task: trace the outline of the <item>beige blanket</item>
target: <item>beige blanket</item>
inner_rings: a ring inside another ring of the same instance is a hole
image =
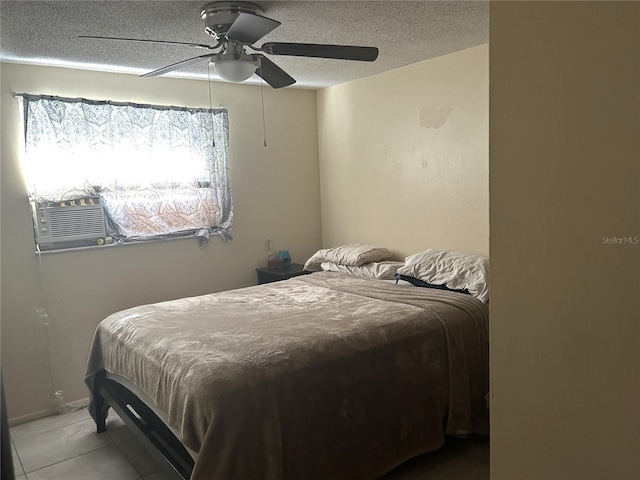
[[[488,389],[488,306],[468,295],[395,284],[330,272],[320,272],[282,282],[133,308],[111,315],[97,328],[88,364],[86,381],[91,389],[95,375],[103,370],[125,377],[146,393],[187,447],[199,453],[191,480],[340,480],[375,479],[407,459],[442,446],[444,434],[487,433],[487,417],[483,398]]]

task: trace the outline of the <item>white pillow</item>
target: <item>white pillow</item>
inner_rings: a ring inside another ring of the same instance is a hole
[[[370,278],[388,280],[394,279],[396,273],[399,267],[403,266],[403,262],[387,261],[382,262],[372,262],[359,266],[353,266],[341,265],[329,262],[323,262],[321,265],[322,270],[326,271],[339,272]]]
[[[322,249],[316,252],[304,265],[304,270],[316,271],[321,270],[321,263],[328,262],[340,265],[357,266],[372,262],[378,262],[390,259],[393,255],[388,249],[367,244],[354,243],[328,249]]]
[[[461,290],[467,289],[470,294],[485,303],[489,302],[489,259],[482,256],[462,253],[449,250],[437,249],[431,249],[406,257],[404,266],[398,269],[397,274],[415,278],[434,285],[444,285],[450,289]]]

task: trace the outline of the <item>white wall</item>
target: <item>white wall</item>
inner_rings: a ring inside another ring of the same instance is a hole
[[[225,243],[215,236],[205,249],[199,250],[195,239],[190,239],[43,255],[44,303],[51,321],[52,368],[55,388],[63,390],[67,403],[89,396],[82,380],[89,346],[96,324],[110,313],[133,305],[251,285],[256,283],[256,268],[266,264],[267,249],[266,238],[272,238],[275,250],[288,248],[295,262],[303,262],[321,246],[321,237],[316,102],[316,92],[296,89],[264,90],[268,147],[263,146],[260,87],[213,83],[213,105],[228,107],[230,126],[230,167],[234,207],[233,242]],[[46,332],[35,311],[43,306],[39,258],[34,253],[34,243],[26,190],[18,167],[22,145],[17,102],[11,97],[14,91],[157,104],[205,107],[209,105],[207,82],[163,78],[141,79],[135,76],[8,64],[2,64],[1,78],[2,126],[1,166],[2,304],[2,371],[10,418],[23,420],[48,413],[51,407],[51,388],[48,381]]]
[[[447,248],[488,255],[489,245],[488,125],[489,65],[488,46],[484,45],[318,91],[318,116],[323,236],[324,247],[355,241],[382,245],[393,250],[398,258],[430,248]]]
[[[496,480],[638,480],[640,474],[640,244],[632,242],[640,236],[640,2],[491,2],[490,70],[491,266],[491,384],[492,398],[491,479]],[[602,237],[631,237],[632,243],[606,243]]]

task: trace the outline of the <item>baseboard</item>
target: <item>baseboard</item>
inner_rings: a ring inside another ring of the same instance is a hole
[[[22,416],[10,418],[7,420],[10,427],[36,420],[50,416],[59,414],[61,413],[53,408],[43,410],[27,414]],[[63,413],[68,413],[79,410],[88,406],[89,402],[89,397],[71,402],[65,404]]]

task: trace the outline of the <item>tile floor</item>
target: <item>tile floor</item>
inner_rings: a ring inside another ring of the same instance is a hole
[[[107,434],[95,434],[95,425],[85,408],[69,414],[52,416],[16,426],[10,429],[13,446],[14,466],[17,480],[177,480],[176,475],[165,470],[144,448],[117,415],[110,413],[107,423]],[[449,439],[443,448],[435,452],[412,459],[384,476],[382,480],[489,480],[489,441],[483,437],[473,437],[469,439]]]
[[[164,470],[138,441],[116,414],[110,413],[107,423],[107,434],[96,434],[95,425],[86,408],[69,414],[52,416],[9,428],[13,446],[14,468],[17,480],[177,480],[176,475]]]

